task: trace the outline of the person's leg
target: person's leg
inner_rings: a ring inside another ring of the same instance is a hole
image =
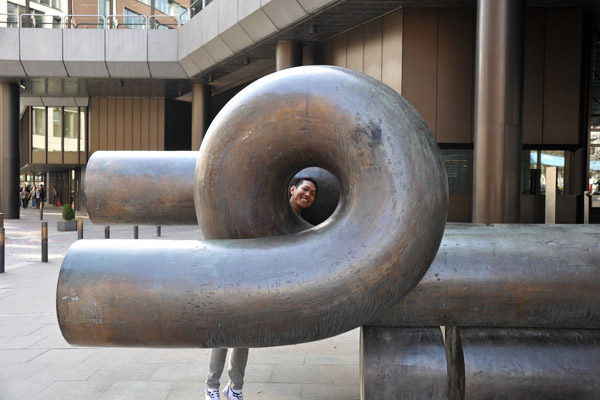
[[[224,368],[227,352],[227,348],[215,348],[211,350],[208,375],[207,377],[206,384],[207,388],[212,389],[218,389],[220,385],[220,378],[222,374]]]
[[[237,391],[241,391],[243,387],[244,381],[245,370],[247,363],[248,358],[249,350],[248,348],[234,348],[231,353],[229,363],[228,373],[229,379],[229,384],[233,389]]]

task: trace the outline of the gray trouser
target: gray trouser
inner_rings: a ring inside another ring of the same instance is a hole
[[[229,385],[236,390],[242,390],[245,371],[249,352],[248,348],[234,348],[231,352],[228,369]],[[210,389],[218,389],[220,385],[219,381],[223,371],[226,359],[227,352],[228,348],[214,348],[211,352],[208,376],[206,382],[206,386]]]

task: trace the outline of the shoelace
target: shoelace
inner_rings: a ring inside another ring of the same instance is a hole
[[[214,392],[212,391],[208,391],[208,389],[205,393],[212,399],[216,399],[220,398],[218,391]]]

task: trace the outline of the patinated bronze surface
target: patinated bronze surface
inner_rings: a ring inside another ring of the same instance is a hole
[[[98,151],[93,154],[87,164],[84,182],[84,191],[86,207],[91,221],[96,224],[171,225],[197,225],[193,200],[193,181],[192,176],[196,163],[198,152],[174,151],[169,152],[149,151]]]
[[[80,241],[71,247],[62,265],[57,292],[57,312],[62,333],[68,342],[89,345],[241,347],[271,346],[303,342],[332,336],[364,324],[369,318],[396,303],[412,289],[427,270],[439,246],[446,221],[447,187],[443,158],[427,126],[413,108],[392,89],[365,75],[335,67],[300,67],[275,73],[250,85],[230,101],[212,123],[199,152],[194,179],[195,212],[206,241],[90,241]],[[288,206],[287,186],[296,172],[316,165],[334,174],[341,188],[338,208],[327,222],[300,233],[309,226]]]
[[[106,223],[130,225],[197,225],[194,204],[194,173],[198,152],[165,151],[157,152],[127,152],[97,151],[92,156],[86,169],[85,180],[86,205],[91,220],[95,223]],[[314,226],[325,221],[335,210],[339,201],[340,189],[336,178],[326,170],[316,167],[310,167],[301,171],[293,177],[309,177],[316,180],[319,186],[319,193],[312,207],[302,211],[302,218]],[[169,189],[163,191],[155,190],[160,185],[166,185]],[[177,214],[173,215],[173,208],[177,208]]]
[[[449,399],[465,400],[478,399],[525,399],[529,400],[548,399],[597,399],[600,389],[600,330],[560,330],[469,328],[455,328],[447,331],[446,344],[448,357],[449,385]]]
[[[594,226],[570,225],[526,225],[474,226],[449,224],[437,255],[430,268],[421,281],[406,298],[380,316],[371,319],[366,325],[387,326],[413,326],[528,327],[563,328],[600,328],[600,229]]]
[[[383,327],[371,327],[362,327],[361,334],[360,365],[362,373],[361,386],[361,399],[419,400],[426,399],[448,399],[446,356],[444,345],[444,340],[440,327],[403,328]]]

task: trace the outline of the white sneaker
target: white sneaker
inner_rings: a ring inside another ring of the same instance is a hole
[[[227,398],[229,400],[243,400],[243,396],[242,391],[237,391],[233,389],[229,386],[228,385],[226,389],[224,389],[223,393]]]
[[[213,389],[205,388],[205,400],[221,400],[219,392],[219,389]]]

